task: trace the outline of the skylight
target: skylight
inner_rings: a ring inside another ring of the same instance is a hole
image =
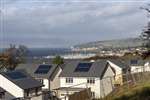
[[[75,72],[88,72],[92,65],[92,63],[79,63],[75,70]]]
[[[40,65],[35,72],[37,74],[47,74],[51,68],[51,65]]]
[[[9,72],[11,73],[6,73],[7,76],[12,79],[20,79],[28,77],[23,73],[19,72]]]

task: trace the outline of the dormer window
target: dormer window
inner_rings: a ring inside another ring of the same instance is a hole
[[[130,63],[132,65],[138,64],[138,60],[131,60]]]

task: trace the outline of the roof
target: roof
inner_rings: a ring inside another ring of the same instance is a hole
[[[88,61],[76,61],[68,62],[60,75],[60,77],[101,77],[103,75],[104,71],[106,68],[107,61],[105,60],[101,60],[99,61],[93,62],[93,63],[90,69],[88,70],[90,71],[84,72],[76,72],[75,70],[79,63],[86,62]]]
[[[4,89],[0,87],[0,93],[4,93],[6,91]]]
[[[43,78],[52,79],[56,76],[53,75],[54,71],[60,71],[55,69],[57,69],[57,65],[53,64],[45,64],[47,65],[51,65],[51,67],[49,71],[47,72],[49,73],[41,74],[40,73],[38,74],[34,72],[38,69],[39,65],[45,65],[43,64],[38,64],[32,63],[28,63],[26,64],[19,64],[16,69],[23,69],[24,70],[28,73],[33,77],[38,78]]]
[[[129,64],[121,60],[117,59],[111,59],[107,60],[109,61],[118,66],[119,66],[119,67],[124,69],[129,67]]]
[[[6,72],[2,72],[1,75],[2,75],[9,80],[21,88],[25,90],[25,89],[29,89],[38,87],[42,87],[44,85],[42,83],[36,80],[22,70],[15,70],[17,71]],[[15,72],[20,73],[26,77],[18,78],[14,78],[10,75],[12,75],[12,73],[17,73]]]
[[[144,66],[144,65],[146,61],[142,60],[143,59],[133,58],[135,59],[131,58],[133,59],[121,59],[123,60],[119,59],[111,59],[107,60],[117,65],[121,68],[127,68],[131,66]],[[136,64],[132,64],[132,61],[137,61],[137,63]]]
[[[126,64],[130,65],[131,66],[144,66],[145,62],[144,60],[140,59],[127,59],[129,60],[125,60]],[[137,64],[133,64],[130,62],[134,60],[138,61],[137,62]]]

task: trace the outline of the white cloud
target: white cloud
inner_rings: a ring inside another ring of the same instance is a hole
[[[91,2],[85,2],[78,0],[80,1],[74,2],[70,2],[72,1],[67,2],[63,1],[61,3],[59,2],[47,2],[46,4],[42,3],[36,3],[19,1],[14,3],[7,3],[7,6],[3,9],[3,13],[4,19],[3,18],[4,26],[4,36],[8,38],[9,37],[10,38],[14,36],[18,36],[18,38],[29,37],[34,37],[35,40],[38,40],[40,36],[41,37],[38,43],[39,43],[40,46],[40,40],[41,41],[46,38],[47,42],[49,40],[56,41],[63,40],[71,42],[67,44],[66,42],[62,43],[63,46],[67,45],[67,46],[72,44],[72,45],[78,42],[84,42],[105,39],[109,39],[118,37],[119,38],[127,37],[137,35],[138,33],[145,24],[147,20],[144,13],[138,8],[146,4],[142,3],[103,3],[99,2],[97,3],[96,1],[91,4]],[[9,43],[10,42],[8,39],[4,39]],[[19,44],[20,39],[15,39],[17,40]],[[42,42],[41,42],[42,44],[46,43],[46,41]],[[86,38],[82,38],[85,37],[86,35]]]

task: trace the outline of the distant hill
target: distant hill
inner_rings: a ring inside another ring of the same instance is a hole
[[[91,42],[83,44],[76,45],[74,46],[75,50],[76,48],[80,49],[87,48],[97,48],[101,49],[106,48],[124,48],[133,47],[137,47],[142,46],[143,42],[140,38],[126,38],[128,39],[123,39],[113,40],[99,41]]]

